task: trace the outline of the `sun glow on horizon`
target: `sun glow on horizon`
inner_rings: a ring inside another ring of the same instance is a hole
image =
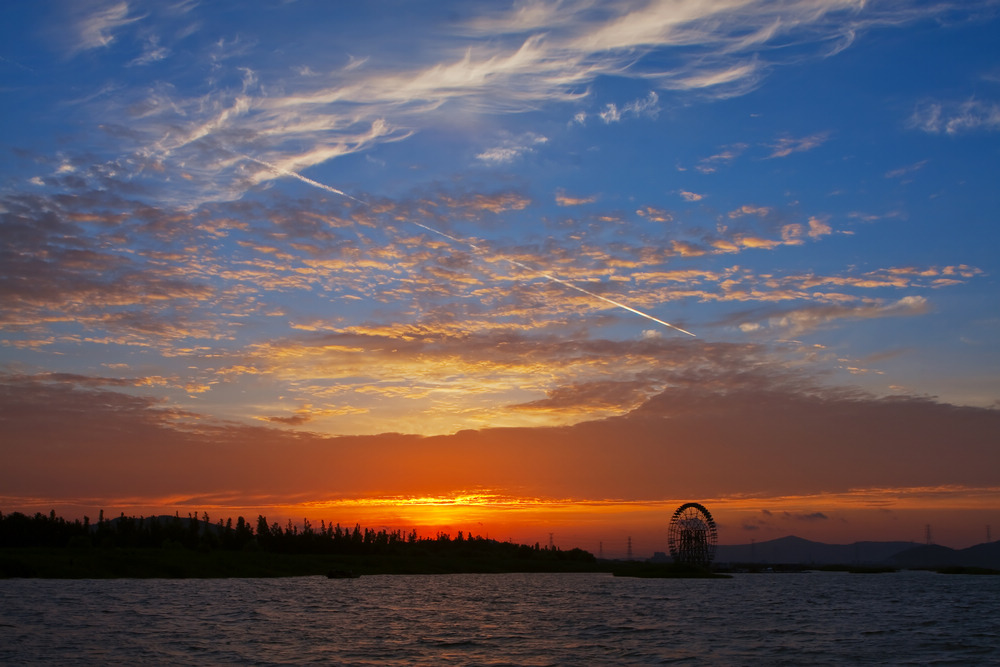
[[[612,499],[520,496],[493,489],[463,490],[443,494],[347,497],[318,500],[218,498],[173,496],[159,499],[123,498],[97,504],[93,498],[74,501],[0,497],[7,510],[47,512],[54,507],[68,518],[96,517],[95,504],[104,508],[106,517],[124,514],[209,514],[211,521],[242,516],[250,521],[260,514],[273,523],[310,521],[407,531],[415,528],[421,536],[462,532],[528,543],[543,540],[552,531],[575,543],[562,543],[567,549],[574,546],[594,550],[602,536],[643,535],[655,541],[677,506],[693,500],[706,505],[720,525],[722,543],[740,543],[792,534],[818,539],[812,531],[821,528],[845,541],[916,538],[928,517],[961,510],[974,517],[987,514],[1000,503],[1000,487],[929,486],[925,487],[853,489],[847,492],[774,496],[733,496],[712,498]],[[965,529],[976,531],[977,517]]]

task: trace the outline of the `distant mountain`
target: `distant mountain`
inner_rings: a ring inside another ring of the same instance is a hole
[[[1000,539],[998,541],[976,545],[960,551],[967,564],[968,567],[982,567],[1000,570]]]
[[[975,567],[995,569],[1000,569],[1000,541],[977,545],[966,549],[956,550],[938,545],[919,545],[896,554],[886,560],[887,564],[903,568]]]
[[[927,544],[916,546],[894,555],[886,560],[887,564],[903,568],[919,568],[952,567],[961,565],[959,552],[953,549],[939,545]]]
[[[981,544],[965,549],[957,550],[939,545],[924,545],[912,542],[857,542],[845,545],[829,544],[816,542],[793,536],[758,543],[741,545],[722,545],[717,548],[715,562],[720,563],[810,564],[819,565],[885,565],[902,568],[973,567],[1000,569],[1000,541]]]
[[[896,554],[917,546],[915,542],[875,542],[867,541],[844,545],[820,543],[793,536],[789,536],[773,540],[745,545],[722,545],[717,548],[715,562],[727,563],[815,564],[820,565],[843,564],[872,564],[881,563]]]

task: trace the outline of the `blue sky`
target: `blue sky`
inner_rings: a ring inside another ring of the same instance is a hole
[[[501,427],[552,429],[638,414],[663,397],[770,390],[882,406],[887,401],[979,410],[991,421],[1000,401],[1000,300],[997,287],[1000,150],[1000,4],[993,2],[666,0],[659,2],[299,2],[14,2],[1,9],[0,83],[5,98],[0,167],[3,261],[0,367],[14,397],[58,391],[105,406],[119,401],[148,416],[167,434],[208,424],[280,436],[442,435]],[[9,498],[49,497],[44,479]],[[858,488],[848,476],[821,489],[840,492]],[[980,487],[959,471],[941,485]],[[892,480],[899,488],[935,485],[933,474],[921,481]],[[997,458],[980,448],[969,469]],[[993,425],[969,438],[992,439]],[[928,451],[928,471],[943,450]]]

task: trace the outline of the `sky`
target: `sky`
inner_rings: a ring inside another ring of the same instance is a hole
[[[908,540],[966,547],[1000,534],[1000,41],[1000,2],[990,0],[652,0],[361,2],[53,0],[3,3],[0,19],[0,510],[96,517],[98,512],[287,518],[474,534],[618,555],[665,551],[668,518],[681,502],[701,501],[717,518],[720,544],[743,544],[792,534],[821,541]]]

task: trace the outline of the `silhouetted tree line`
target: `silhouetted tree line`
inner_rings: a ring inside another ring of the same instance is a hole
[[[323,520],[318,527],[306,519],[300,527],[289,520],[284,527],[259,515],[254,526],[240,515],[234,524],[231,518],[212,523],[207,513],[198,518],[197,513],[180,516],[129,517],[122,513],[114,519],[106,519],[102,510],[96,523],[91,523],[88,516],[71,522],[56,516],[54,510],[47,515],[40,513],[31,516],[18,512],[0,515],[0,547],[99,548],[151,548],[204,550],[223,549],[297,554],[404,555],[431,556],[436,555],[483,556],[512,559],[546,559],[594,561],[594,555],[577,548],[568,550],[503,542],[460,532],[454,537],[440,532],[433,537],[419,537],[415,530],[408,531],[364,528],[357,524],[350,529]]]

